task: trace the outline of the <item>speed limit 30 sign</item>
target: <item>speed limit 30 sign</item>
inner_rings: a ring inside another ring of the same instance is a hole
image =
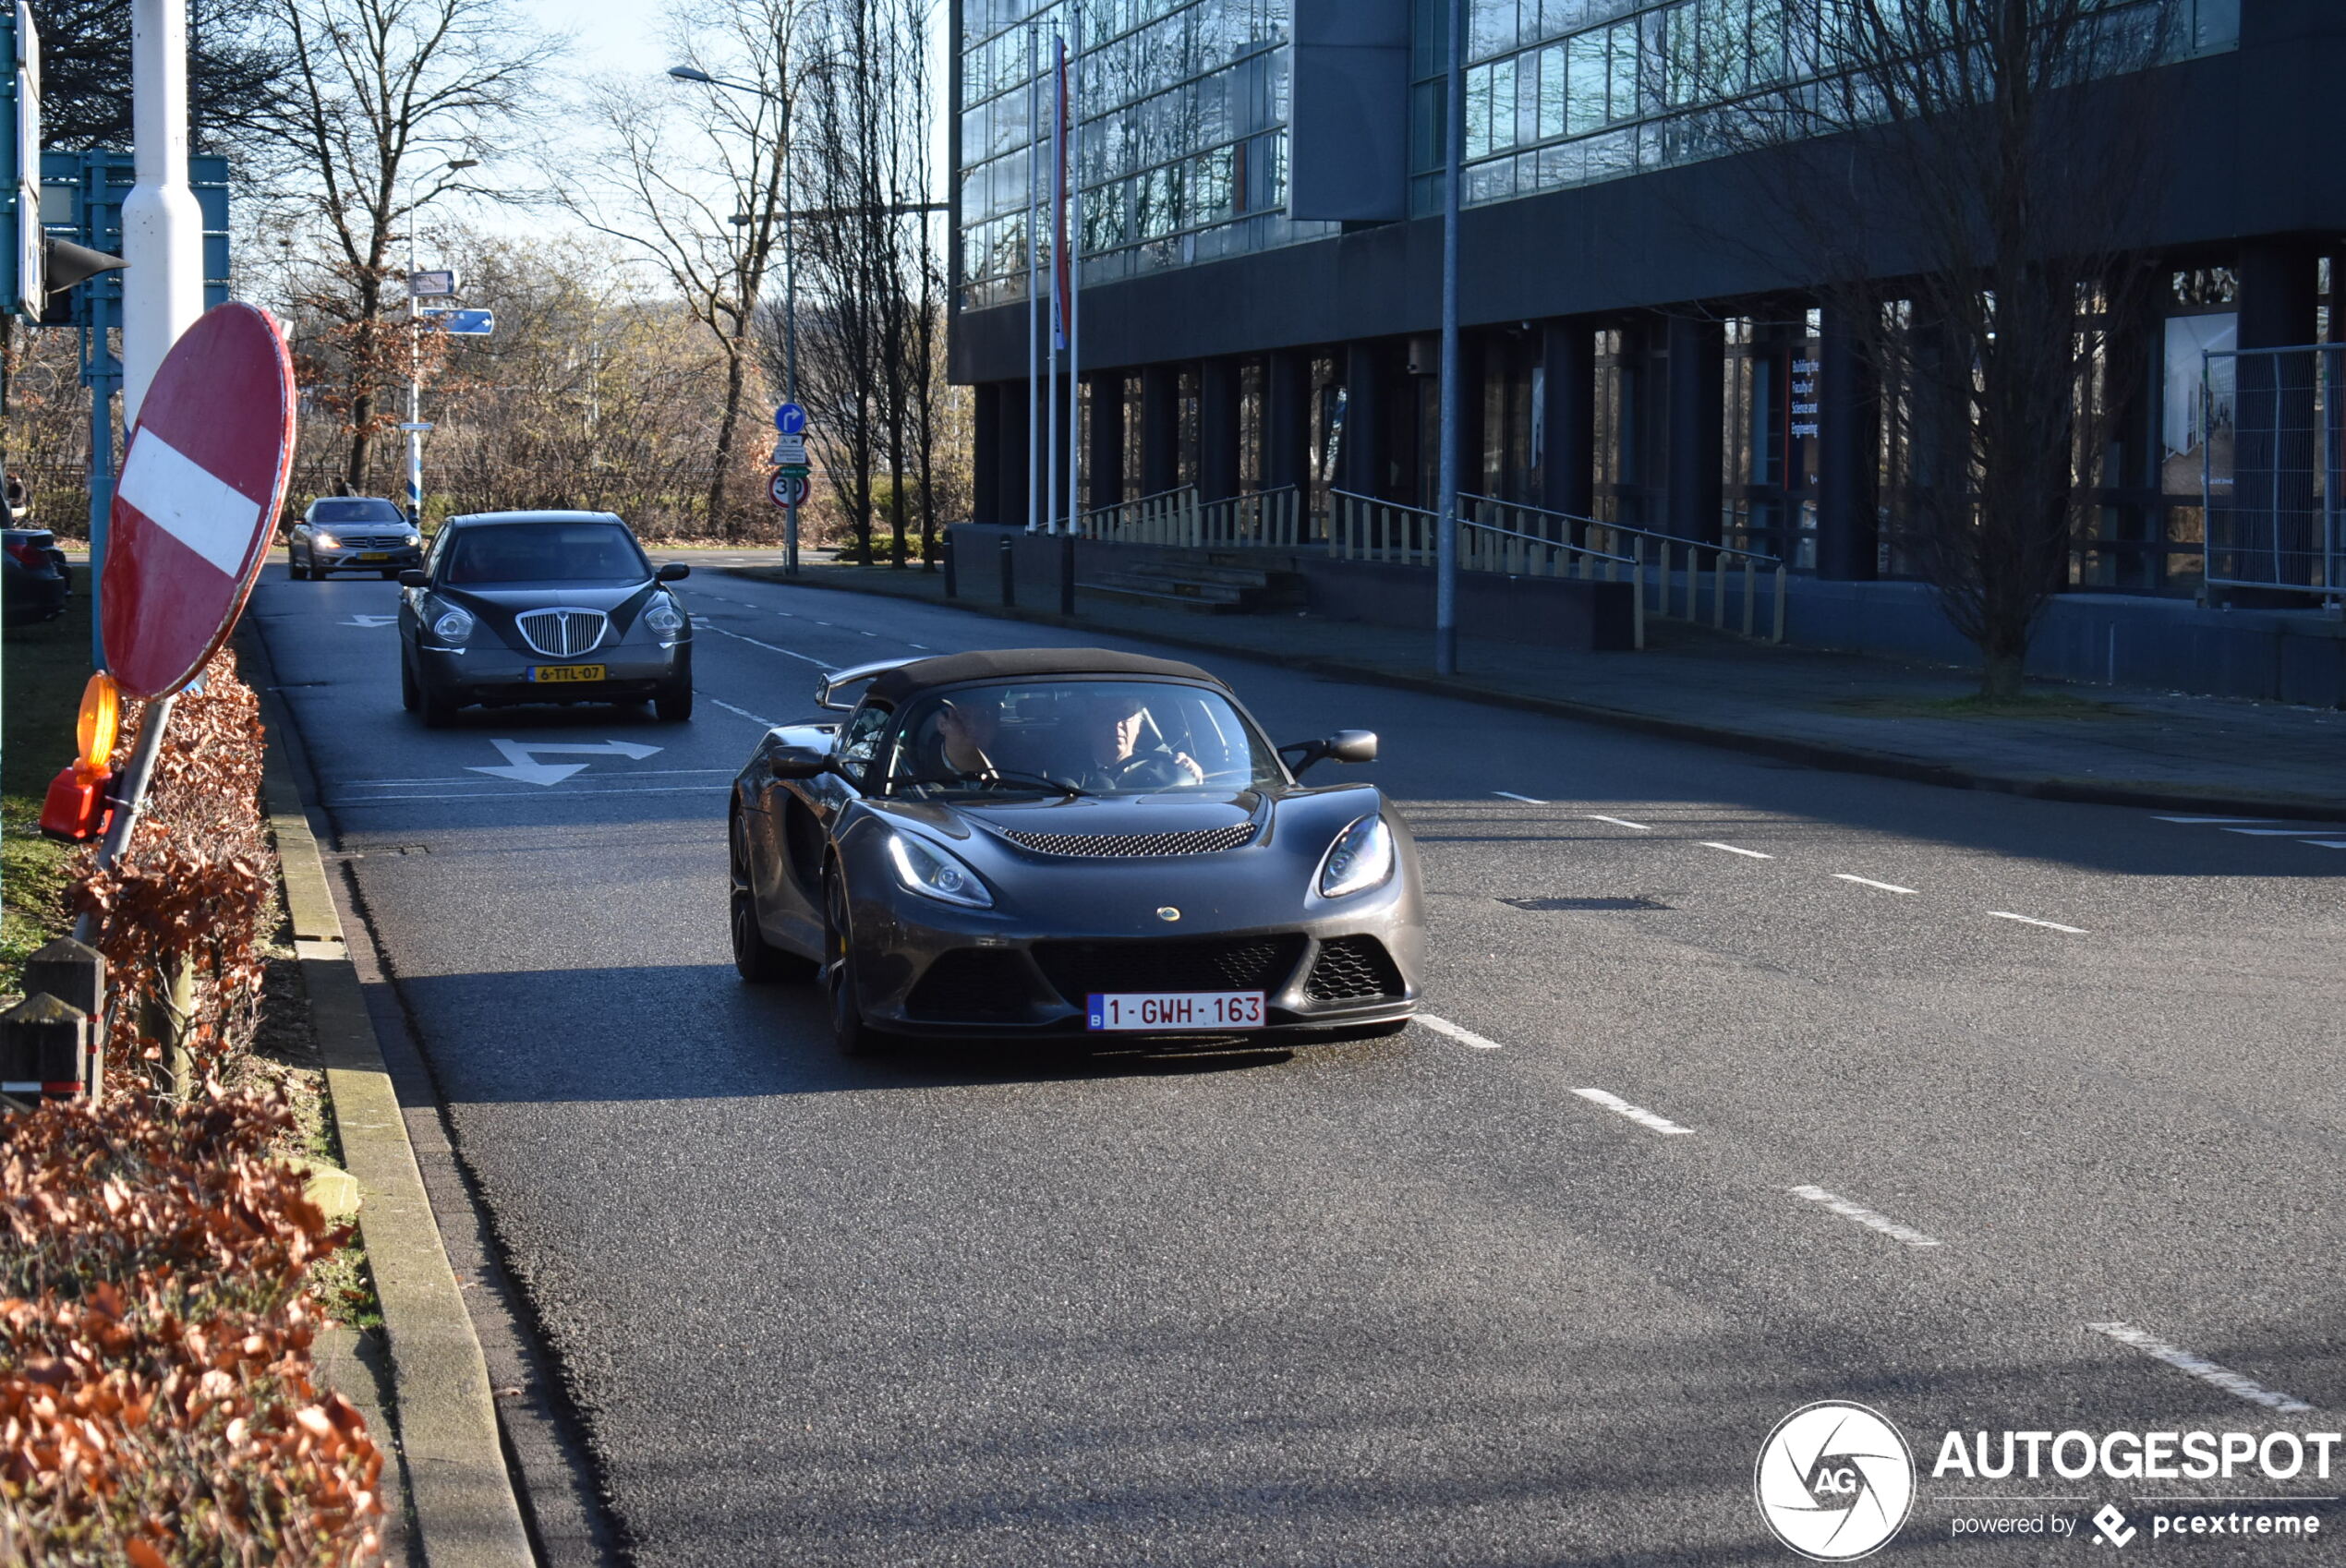
[[[803,504],[807,498],[810,488],[810,480],[807,475],[780,472],[774,475],[769,484],[769,496],[775,505],[789,507]]]

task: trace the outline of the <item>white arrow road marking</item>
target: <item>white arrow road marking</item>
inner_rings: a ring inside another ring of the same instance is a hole
[[[532,753],[622,755],[637,761],[655,754],[663,748],[623,742],[590,743],[525,743],[500,738],[490,742],[508,759],[505,766],[472,766],[467,770],[549,787],[582,771],[588,764],[545,764],[535,761]]]
[[[236,577],[252,543],[260,506],[161,439],[153,429],[139,430],[117,486],[117,495],[225,575]]]
[[[393,615],[357,615],[338,624],[371,629],[395,624],[399,617]]]

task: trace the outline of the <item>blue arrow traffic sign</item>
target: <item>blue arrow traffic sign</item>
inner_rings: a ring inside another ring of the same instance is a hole
[[[422,315],[434,322],[437,327],[453,335],[490,335],[493,332],[493,311],[490,309],[454,308],[435,308],[423,310]]]
[[[774,421],[777,430],[785,435],[798,435],[804,433],[807,425],[807,415],[803,406],[792,402],[785,402],[775,409]]]

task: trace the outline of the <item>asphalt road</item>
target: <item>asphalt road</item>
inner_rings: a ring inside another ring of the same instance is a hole
[[[2346,850],[2301,825],[2192,822],[1832,774],[1483,706],[1213,659],[1280,741],[1363,725],[1384,737],[1372,777],[1399,800],[1421,843],[1432,908],[1430,1020],[1397,1039],[1215,1056],[921,1054],[872,1065],[835,1055],[813,990],[741,986],[726,955],[724,784],[766,724],[806,717],[817,669],[911,651],[1094,640],[932,607],[695,573],[697,718],[671,727],[633,709],[503,710],[429,733],[398,709],[393,584],[292,584],[272,565],[253,603],[383,957],[444,1092],[457,1146],[569,1383],[617,1523],[644,1564],[1518,1564],[1791,1562],[1753,1503],[1754,1459],[1776,1422],[1813,1400],[1858,1400],[1888,1416],[1919,1452],[1918,1496],[1889,1555],[1996,1564],[2076,1559],[2110,1502],[2162,1557],[2346,1561],[2336,1539],[2150,1538],[2161,1496],[2226,1496],[2219,1511],[2308,1514],[2346,1533],[2346,1505],[2273,1502],[2346,1493],[2346,1480],[1973,1480],[1930,1474],[1945,1431],[2337,1430],[2346,1401],[2346,1220],[2340,1213]],[[635,749],[530,754],[582,769],[549,786],[501,777],[502,742]],[[2068,1516],[2075,1536],[1953,1537],[1956,1518]]]

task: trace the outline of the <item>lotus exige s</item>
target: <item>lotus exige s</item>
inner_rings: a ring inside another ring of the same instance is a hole
[[[744,980],[822,979],[840,1045],[864,1051],[891,1035],[953,1037],[1373,1034],[1397,1032],[1415,1008],[1422,963],[1422,902],[1415,846],[1390,802],[1372,784],[1303,786],[1297,777],[1317,761],[1373,761],[1376,737],[1360,730],[1275,748],[1221,681],[1187,664],[1094,649],[1025,649],[948,655],[860,667],[825,679],[817,699],[845,721],[774,729],[733,782],[730,811],[732,940]]]

